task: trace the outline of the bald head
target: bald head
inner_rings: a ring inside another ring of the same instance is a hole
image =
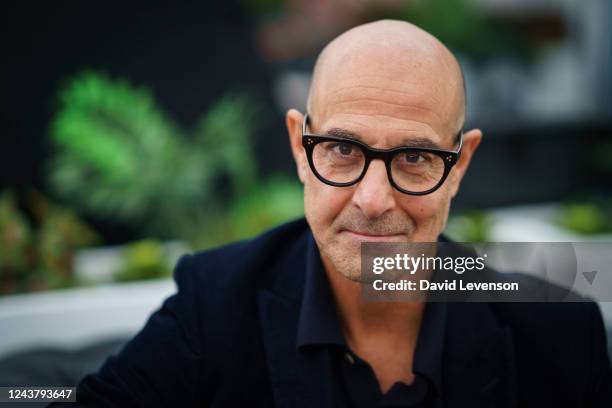
[[[348,110],[352,113],[363,114],[388,115],[391,120],[403,120],[422,121],[439,132],[454,134],[461,128],[465,119],[465,107],[466,103],[464,79],[459,63],[450,51],[435,37],[410,23],[391,20],[383,20],[356,27],[342,34],[327,45],[320,55],[315,66],[308,102],[308,110],[314,118],[324,118],[332,114],[341,114]]]

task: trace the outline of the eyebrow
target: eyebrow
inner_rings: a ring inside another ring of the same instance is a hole
[[[427,137],[420,137],[416,137],[404,138],[402,141],[401,147],[428,148],[440,149],[440,146]],[[345,129],[339,128],[331,128],[324,133],[333,136],[357,141],[366,144],[361,136],[355,133]]]

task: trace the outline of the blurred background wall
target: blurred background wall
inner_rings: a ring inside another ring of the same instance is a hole
[[[61,109],[58,92],[85,70],[92,70],[149,90],[161,112],[184,129],[194,128],[202,115],[229,92],[246,94],[257,111],[251,129],[258,170],[265,175],[279,172],[294,175],[284,128],[283,114],[289,106],[303,108],[314,58],[326,42],[351,26],[382,17],[400,18],[415,22],[439,36],[457,53],[466,70],[469,92],[469,126],[480,126],[487,138],[456,203],[455,208],[478,208],[574,198],[584,193],[608,192],[612,152],[609,141],[612,104],[610,3],[605,0],[435,0],[431,1],[399,0],[266,0],[206,2],[171,6],[162,2],[83,2],[37,5],[17,2],[5,15],[5,55],[2,109],[4,128],[0,162],[0,185],[22,191],[31,187],[60,200],[66,198],[49,186],[48,168],[55,151],[49,128]],[[98,210],[86,214],[108,242],[124,242],[137,235],[140,226],[97,219]]]

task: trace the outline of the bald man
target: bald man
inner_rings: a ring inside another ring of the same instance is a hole
[[[178,293],[169,298],[119,354],[108,359],[98,373],[86,377],[78,387],[77,400],[82,406],[347,407],[562,407],[612,406],[611,373],[601,315],[596,305],[590,302],[561,304],[368,302],[361,297],[360,252],[362,242],[435,242],[441,239],[451,204],[483,135],[479,129],[463,129],[466,108],[465,87],[459,63],[444,45],[428,33],[403,21],[381,21],[357,27],[339,36],[324,49],[316,62],[307,112],[289,111],[286,118],[291,148],[304,190],[305,219],[286,224],[249,241],[184,257],[175,270]]]

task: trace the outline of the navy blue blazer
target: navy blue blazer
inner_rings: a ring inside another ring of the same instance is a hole
[[[333,405],[329,362],[323,353],[318,360],[304,359],[296,347],[296,333],[304,280],[306,249],[311,233],[305,220],[298,220],[270,231],[255,239],[181,258],[175,272],[178,293],[170,297],[120,353],[109,358],[97,373],[84,378],[78,386],[77,403],[64,406],[145,407],[325,407]],[[595,303],[449,303],[443,355],[443,398],[447,407],[612,407],[612,376],[601,315]]]

